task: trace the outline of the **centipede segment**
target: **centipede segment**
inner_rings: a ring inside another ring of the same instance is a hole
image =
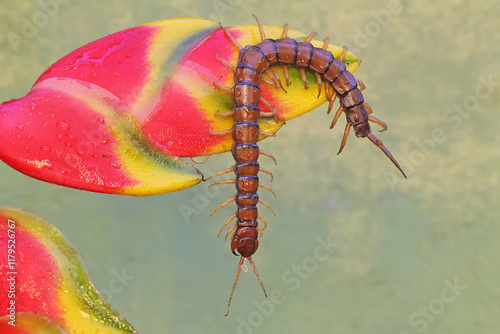
[[[342,63],[347,51],[346,46],[337,60],[328,49],[329,40],[325,40],[322,48],[314,47],[310,42],[315,35],[314,31],[303,41],[299,42],[286,36],[289,25],[285,25],[280,39],[266,39],[263,27],[256,17],[261,37],[260,43],[242,48],[229,32],[222,26],[227,36],[235,46],[240,49],[238,62],[236,68],[221,58],[217,58],[234,72],[234,88],[222,87],[216,81],[215,85],[234,94],[234,110],[216,115],[221,116],[232,116],[234,120],[233,128],[212,134],[223,134],[232,133],[234,144],[231,150],[235,161],[234,166],[212,176],[215,177],[232,171],[235,175],[235,179],[216,182],[211,185],[235,183],[236,195],[217,208],[214,212],[232,202],[236,202],[236,212],[225,222],[220,232],[236,218],[236,222],[227,232],[226,237],[232,232],[231,249],[236,256],[236,250],[241,256],[228,305],[228,314],[232,297],[245,260],[249,261],[265,293],[265,288],[257,273],[252,257],[258,247],[258,236],[263,233],[258,226],[258,219],[267,224],[258,213],[257,204],[260,203],[272,210],[269,205],[260,199],[257,193],[259,187],[272,191],[271,189],[259,183],[258,172],[262,171],[272,176],[270,172],[261,168],[257,161],[260,154],[270,156],[259,149],[257,142],[260,135],[272,135],[262,131],[257,122],[263,116],[280,118],[275,109],[269,105],[272,112],[262,113],[257,105],[262,101],[260,85],[265,72],[271,79],[265,81],[272,83],[275,87],[286,91],[275,66],[282,65],[286,86],[290,85],[288,66],[293,66],[299,69],[305,90],[309,87],[304,71],[309,70],[314,73],[319,87],[318,98],[321,94],[323,82],[325,86],[325,93],[329,101],[328,114],[332,109],[334,101],[338,96],[340,105],[332,121],[331,129],[344,111],[347,121],[339,152],[344,148],[351,127],[357,137],[366,137],[381,149],[406,178],[400,166],[380,141],[372,134],[369,122],[379,124],[385,130],[387,125],[371,115],[371,108],[365,101],[361,91],[364,87],[363,82],[358,82]]]

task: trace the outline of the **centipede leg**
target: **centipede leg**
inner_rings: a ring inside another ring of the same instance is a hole
[[[263,27],[261,23],[257,17],[255,16],[257,15],[252,14],[257,22],[259,29],[260,33],[261,41],[264,41],[266,38],[265,33],[263,29]]]
[[[341,145],[337,154],[337,155],[341,153],[346,143],[348,136],[350,132],[351,127],[352,127],[350,123],[347,123],[345,128],[344,133],[342,140]]]
[[[281,79],[277,71],[275,66],[274,66],[270,68],[270,70],[272,73],[272,74],[276,80],[280,88],[286,93],[288,93],[287,92],[283,86]]]
[[[267,228],[267,221],[260,215],[258,215],[258,219],[263,223],[264,227],[262,230],[265,230],[263,229]]]
[[[287,65],[283,65],[282,67],[283,69],[286,85],[286,86],[290,86],[291,84],[290,80],[289,79],[288,67]]]
[[[233,169],[231,168],[227,168],[223,170],[212,175],[206,179],[204,180],[207,181],[211,179],[219,176],[222,175],[233,172]]]
[[[360,91],[363,91],[366,87],[364,83],[360,80],[358,78],[357,83],[357,85]]]
[[[265,297],[267,297],[267,293],[264,285],[260,278],[255,265],[254,262],[251,257],[246,257],[241,256],[238,266],[235,279],[230,296],[228,304],[227,312],[225,316],[227,316],[229,313],[231,302],[239,277],[240,274],[242,269],[243,263],[245,259],[248,259],[259,282],[261,286],[264,293]]]
[[[259,182],[259,187],[267,190],[273,194],[275,196],[273,197],[277,197],[274,191],[269,187],[260,183]]]
[[[348,48],[347,46],[343,46],[343,50],[340,56],[339,55],[339,59],[342,63],[344,61]]]
[[[327,114],[329,114],[333,108],[334,103],[337,97],[337,93],[333,87],[330,83],[327,83],[325,86],[325,91],[327,86],[328,87],[328,91],[330,91],[330,88],[333,92],[330,97],[329,100],[329,104],[327,112]],[[336,124],[331,123],[333,124],[331,128]]]
[[[309,88],[306,76],[305,68],[300,68],[299,71],[301,78],[304,83],[304,89],[308,89]]]
[[[336,124],[338,120],[338,119],[342,113],[343,109],[343,108],[341,105],[337,110],[330,126],[330,129],[334,129],[333,128]]]
[[[208,188],[209,188],[216,185],[229,184],[233,184],[235,183],[235,179],[230,179],[228,180],[224,180],[218,181],[208,186]]]
[[[234,93],[234,91],[232,87],[225,86],[219,83],[219,81],[221,78],[222,77],[218,77],[213,83],[216,87],[222,90],[227,93],[232,94]]]
[[[223,58],[219,57],[219,53],[216,54],[216,59],[223,63],[231,72],[234,72],[236,69],[236,67],[231,64],[226,60]]]
[[[272,117],[278,120],[280,120],[286,123],[286,118],[277,113],[277,111],[274,105],[271,105],[268,101],[261,97],[260,100],[263,104],[271,110],[273,111],[269,112],[266,112],[260,111],[260,116],[267,117]]]
[[[223,230],[232,220],[236,218],[236,213],[233,213],[226,221],[223,225],[221,229],[220,228],[218,235],[216,236],[220,236],[220,235]]]
[[[235,46],[240,50],[243,49],[243,48],[229,32],[226,28],[221,25],[220,24],[221,30],[222,28],[226,35],[230,40],[233,44]]]
[[[283,28],[282,34],[282,38],[286,38],[287,36],[287,32],[289,27],[288,24],[285,24]]]
[[[275,217],[276,217],[276,214],[269,204],[264,201],[263,200],[259,198],[259,203],[263,204],[266,207],[272,212]]]
[[[364,102],[363,105],[367,111],[367,112],[369,115],[369,121],[373,122],[373,123],[377,124],[382,127],[382,130],[379,130],[379,132],[382,132],[387,130],[387,124],[379,119],[371,115],[373,111],[372,110],[371,106],[366,102]],[[364,83],[363,86],[364,88]]]
[[[229,199],[217,207],[209,216],[210,217],[222,208],[235,201],[235,198],[233,197]]]
[[[265,73],[272,79],[270,80],[266,78],[262,77],[261,80],[277,89],[279,88],[279,87],[274,77],[268,72]]]
[[[283,65],[283,70],[286,82],[287,87],[288,86],[291,84],[289,80],[288,69],[287,65]],[[287,32],[289,27],[288,24],[285,24],[283,28],[282,34],[282,38],[286,38],[287,36]],[[280,82],[280,86],[286,93],[286,91],[281,85],[281,83]],[[275,74],[277,75],[277,73],[275,70]],[[274,70],[274,67],[273,68]]]
[[[318,98],[320,97],[322,89],[322,84],[321,75],[316,72],[315,71],[315,76],[317,81],[318,87]]]
[[[262,168],[264,167],[259,167],[259,172],[262,172],[270,176],[271,180],[271,182],[273,181],[274,177],[272,173],[273,172],[267,171],[269,170]]]
[[[233,129],[231,128],[226,130],[220,131],[212,131],[212,130],[209,124],[208,126],[209,132],[212,135],[218,135],[220,136],[229,134],[233,132]]]
[[[387,130],[387,126],[386,123],[375,117],[371,115],[370,115],[368,119],[369,121],[379,125],[383,128],[378,132],[382,132]]]
[[[260,150],[259,154],[267,157],[271,159],[275,162],[276,165],[277,163],[277,162],[276,158],[272,155],[261,149]]]
[[[227,237],[236,229],[237,225],[236,222],[227,232],[224,238],[225,238],[226,241],[227,239]]]
[[[212,175],[203,181],[207,181],[209,180],[222,175],[234,172],[233,167],[229,167],[231,168],[227,168],[219,172]],[[273,173],[268,170],[262,167],[259,167],[259,172],[265,173],[266,174],[270,176],[272,182],[274,178]]]
[[[273,133],[266,132],[262,130],[260,130],[260,135],[267,137],[275,137],[276,135],[277,134]]]
[[[214,116],[219,117],[225,117],[234,116],[234,110],[229,110],[231,111],[220,113],[215,113]]]
[[[317,35],[317,33],[313,31],[313,32],[310,33],[304,40],[304,42],[309,42],[311,41],[313,37]]]

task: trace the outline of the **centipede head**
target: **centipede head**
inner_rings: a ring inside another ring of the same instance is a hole
[[[260,278],[255,265],[250,255],[249,257],[240,256],[240,260],[237,268],[235,280],[233,284],[232,290],[229,298],[227,312],[224,316],[228,316],[232,299],[241,271],[246,272],[253,270],[261,286],[264,293],[265,297],[267,297],[267,293],[264,285]]]

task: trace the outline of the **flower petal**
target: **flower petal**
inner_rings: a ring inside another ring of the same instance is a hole
[[[0,328],[10,321],[19,322],[24,326],[34,321],[49,327],[55,334],[58,326],[68,333],[93,333],[101,331],[108,333],[136,333],[130,324],[114,310],[99,294],[91,281],[81,258],[71,244],[54,226],[30,212],[19,209],[2,207],[0,211],[0,240],[5,241],[0,244],[0,291],[7,291],[7,298],[0,299]],[[24,315],[25,312],[32,312],[38,315]]]

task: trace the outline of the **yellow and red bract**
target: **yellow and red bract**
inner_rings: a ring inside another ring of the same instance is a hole
[[[112,334],[125,333],[136,333],[132,326],[105,301],[97,291],[91,281],[82,259],[70,243],[54,226],[30,212],[19,209],[2,207],[0,211],[0,291],[2,295],[0,302],[0,334],[31,333],[108,333]]]
[[[0,159],[19,171],[41,180],[79,189],[99,192],[143,196],[179,190],[199,183],[203,178],[202,173],[180,158],[208,155],[229,151],[234,143],[231,135],[215,135],[210,131],[222,131],[232,127],[233,118],[216,116],[233,108],[233,96],[213,84],[218,79],[221,84],[232,87],[234,82],[232,71],[216,57],[222,58],[235,65],[240,51],[229,39],[217,22],[201,19],[174,19],[150,23],[112,34],[82,47],[62,58],[47,69],[25,97],[0,104]],[[261,83],[262,97],[275,107],[281,119],[288,120],[312,110],[326,101],[324,92],[318,99],[318,87],[313,73],[308,75],[309,89],[304,89],[298,70],[290,69],[291,84],[285,92],[265,83]],[[226,28],[242,46],[260,43],[260,36],[258,26],[238,26]],[[275,133],[285,122],[273,118],[261,118],[259,125],[263,131]],[[361,62],[349,52],[343,61],[352,73]],[[267,38],[280,38],[283,28],[264,26]],[[302,41],[305,35],[289,29],[288,36]],[[343,50],[331,44],[328,48],[337,58]],[[323,42],[312,40],[313,45],[322,46]],[[265,105],[259,105],[260,110],[270,111]]]

